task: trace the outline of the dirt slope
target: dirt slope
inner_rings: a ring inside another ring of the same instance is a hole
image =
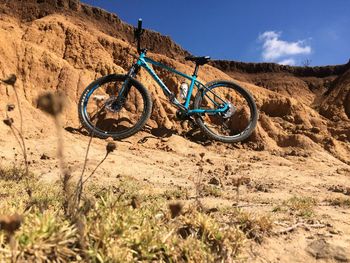
[[[161,90],[144,71],[138,77],[151,92],[154,100],[154,110],[147,130],[120,144],[120,151],[103,170],[113,176],[120,174],[148,183],[158,190],[182,186],[194,190],[188,175],[197,174],[196,161],[198,152],[205,152],[209,159],[204,180],[208,181],[213,176],[222,176],[224,197],[205,200],[209,206],[217,203],[232,206],[232,180],[235,175],[250,176],[255,183],[243,189],[242,195],[253,211],[259,211],[262,204],[266,204],[266,210],[270,210],[281,201],[295,195],[317,196],[319,202],[324,204],[325,198],[343,195],[329,191],[337,184],[350,187],[349,171],[350,157],[350,76],[349,65],[309,68],[279,66],[275,64],[250,64],[214,61],[200,69],[199,78],[205,82],[218,78],[234,80],[251,91],[260,110],[260,119],[256,131],[246,143],[233,145],[224,145],[217,143],[201,143],[206,140],[199,135],[191,142],[184,138],[188,130],[187,124],[181,125],[175,120],[175,108],[168,104]],[[58,177],[55,156],[55,129],[52,121],[37,109],[36,97],[44,91],[63,92],[66,97],[66,107],[63,114],[62,126],[70,131],[80,127],[77,117],[77,102],[82,91],[91,81],[105,74],[126,72],[135,59],[136,51],[132,43],[132,27],[124,23],[116,16],[96,8],[87,6],[75,1],[61,0],[31,1],[0,1],[0,79],[14,73],[19,77],[16,86],[24,113],[26,139],[33,153],[32,158],[34,169],[50,181]],[[188,53],[168,38],[155,32],[146,32],[145,45],[152,47],[151,57],[190,74],[194,65],[182,59]],[[320,233],[332,241],[349,247],[349,229],[346,223],[350,210],[329,206],[318,205],[320,215],[327,215],[341,233],[330,239],[323,230],[309,234],[315,237]],[[71,167],[78,174],[87,139],[84,135],[65,133],[68,157]],[[259,262],[291,261],[288,253],[280,252],[279,238],[268,241],[275,244],[272,254],[265,245],[256,248],[259,256],[249,255]],[[1,121],[0,128],[0,144],[1,158],[6,162],[12,160],[15,143],[8,128]],[[303,249],[308,240],[304,231],[288,237],[299,246],[285,245],[285,250],[297,254],[299,263],[303,258],[312,259]],[[10,87],[0,84],[0,116],[5,117],[5,104],[15,102],[15,94]],[[158,72],[168,86],[177,94],[180,79],[165,72]],[[104,141],[96,140],[91,156],[92,167],[104,151]],[[232,173],[224,176],[226,163],[235,168]],[[39,160],[43,152],[53,158],[48,161]],[[97,180],[102,183],[111,184],[110,177],[104,177]],[[263,192],[253,187],[262,184],[268,190]],[[176,133],[168,138],[160,138],[156,135],[167,136]],[[15,123],[19,119],[15,110]]]
[[[120,20],[120,18],[115,15],[105,11],[99,8],[80,3],[80,0],[35,0],[17,1],[0,0],[1,8],[0,12],[15,17],[24,22],[30,22],[52,14],[61,14],[73,17],[82,25],[86,27],[93,27],[104,33],[130,43],[134,42],[133,33],[133,27]],[[144,36],[145,45],[151,50],[157,53],[165,54],[169,57],[176,58],[174,57],[181,58],[189,53],[171,40],[168,36],[164,36],[155,31],[146,30]]]
[[[21,98],[25,98],[24,105],[29,120],[33,115],[42,114],[36,110],[35,98],[42,92],[47,90],[63,92],[67,97],[66,101],[67,107],[64,116],[65,126],[78,127],[76,108],[77,102],[82,91],[91,81],[105,74],[118,73],[125,73],[132,63],[136,54],[135,49],[126,42],[120,39],[111,37],[94,27],[87,27],[74,17],[57,14],[52,14],[25,24],[15,18],[2,14],[0,52],[2,77],[14,73],[20,78],[17,85]],[[252,92],[261,111],[259,125],[255,134],[250,138],[250,146],[256,149],[276,149],[288,147],[294,147],[309,150],[324,148],[345,162],[349,151],[348,143],[349,139],[348,134],[343,132],[348,126],[348,120],[343,118],[341,128],[334,127],[333,121],[325,118],[316,111],[309,103],[317,95],[297,82],[293,82],[293,92],[302,95],[304,100],[287,96],[288,88],[282,89],[280,84],[275,86],[280,90],[272,91],[244,82],[240,82]],[[164,127],[180,132],[187,131],[175,119],[175,113],[176,109],[166,102],[165,97],[155,83],[149,76],[142,72],[139,78],[152,93],[154,98],[155,109],[149,125],[153,128]],[[199,76],[204,82],[217,78],[230,79],[230,76],[211,66],[206,66],[201,69]],[[153,54],[154,58],[191,74],[193,65],[189,63],[183,64],[163,55]],[[165,82],[173,91],[177,94],[180,79],[166,72],[158,72]],[[10,91],[1,90],[3,109],[8,97],[14,98]],[[329,138],[337,134],[341,137],[330,143]],[[33,126],[40,129],[40,123],[33,122]],[[272,85],[279,77],[275,75],[272,79]],[[328,130],[331,125],[332,131]]]
[[[342,65],[318,67],[298,67],[284,66],[271,63],[245,63],[230,61],[214,61],[210,64],[215,66],[235,79],[254,84],[290,98],[296,99],[305,108],[302,111],[300,107],[290,107],[284,103],[280,96],[270,107],[271,102],[261,106],[260,110],[271,118],[268,119],[274,123],[279,122],[285,130],[287,129],[294,134],[302,134],[332,153],[339,152],[338,157],[345,161],[348,159],[349,125],[349,101],[350,61],[346,64]],[[266,120],[263,116],[260,121],[267,128],[264,130],[271,130],[272,125],[266,126]],[[293,124],[293,126],[273,117],[281,117]],[[278,134],[282,134],[282,130],[275,130]],[[280,145],[278,139],[273,139]]]

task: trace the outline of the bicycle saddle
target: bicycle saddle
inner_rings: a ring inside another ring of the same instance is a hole
[[[194,57],[196,56],[189,56],[185,57],[185,60],[188,61],[192,61],[196,63],[198,65],[203,65],[209,62],[210,61],[210,57],[208,56]]]

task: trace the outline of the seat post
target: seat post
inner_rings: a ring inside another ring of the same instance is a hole
[[[196,64],[195,69],[193,75],[194,76],[196,76],[197,77],[199,66],[196,62]]]

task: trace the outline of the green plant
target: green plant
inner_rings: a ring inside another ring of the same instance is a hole
[[[161,195],[163,195],[165,199],[169,200],[178,199],[187,199],[189,198],[189,194],[187,189],[182,187],[177,187],[173,189],[168,189]]]
[[[211,185],[204,185],[204,184],[199,187],[200,195],[201,196],[206,196],[221,197],[223,194],[222,190],[218,187]]]
[[[314,215],[314,208],[316,204],[317,203],[315,199],[311,197],[299,197],[295,196],[283,202],[280,205],[276,206],[273,210],[273,212],[280,212],[278,211],[284,212],[288,212],[292,215],[303,217],[310,217]]]

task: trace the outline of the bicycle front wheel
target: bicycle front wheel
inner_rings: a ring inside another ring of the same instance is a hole
[[[251,94],[245,89],[233,82],[225,81],[213,81],[206,85],[207,89],[199,90],[195,97],[194,104],[194,109],[214,110],[224,106],[222,105],[228,105],[228,109],[224,112],[220,113],[209,113],[199,114],[195,116],[196,123],[207,136],[218,141],[229,143],[238,142],[244,140],[250,136],[256,127],[258,119],[258,111],[254,100]]]
[[[130,136],[141,130],[151,115],[152,105],[151,98],[149,93],[142,84],[133,78],[129,78],[128,83],[130,89],[126,97],[123,101],[118,101],[118,95],[127,77],[126,75],[109,75],[98,79],[89,85],[82,94],[78,106],[79,118],[83,126],[91,133],[95,136],[102,138],[106,138],[111,137],[115,139],[122,139]]]

